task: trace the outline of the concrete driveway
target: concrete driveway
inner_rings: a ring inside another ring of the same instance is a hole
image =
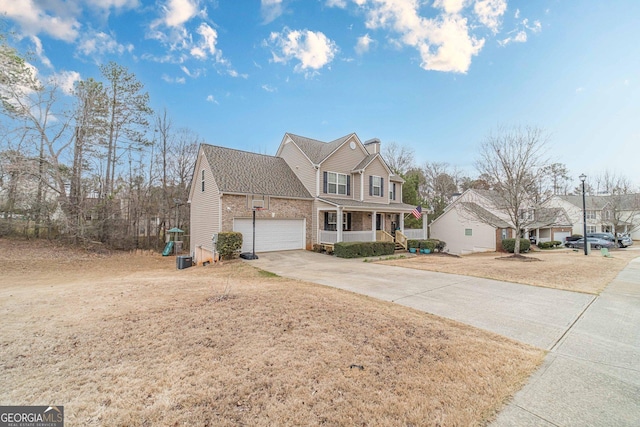
[[[255,266],[282,276],[334,287],[393,302],[485,329],[550,351],[542,366],[495,421],[494,426],[613,426],[640,425],[640,258],[635,260],[598,296],[478,278],[368,263],[358,260],[347,260],[306,251],[260,253],[260,259],[248,261]]]

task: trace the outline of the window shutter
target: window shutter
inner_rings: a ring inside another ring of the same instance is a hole
[[[381,177],[380,180],[380,196],[383,197],[384,197],[384,178]]]
[[[328,182],[327,177],[327,173],[325,170],[323,173],[323,193],[327,194],[327,188]],[[326,214],[325,217],[326,219]]]
[[[347,175],[346,180],[346,195],[350,195],[350,175]]]
[[[395,200],[396,200],[396,183],[393,183],[392,186],[392,199]]]
[[[369,195],[372,196],[373,194],[373,176],[370,175],[369,178]]]

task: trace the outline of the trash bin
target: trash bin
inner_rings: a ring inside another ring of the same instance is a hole
[[[183,269],[188,268],[192,266],[193,260],[191,256],[177,256],[176,259],[176,265],[177,269]]]

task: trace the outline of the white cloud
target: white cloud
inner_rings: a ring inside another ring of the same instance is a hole
[[[433,7],[442,9],[449,14],[457,14],[461,12],[468,2],[468,0],[434,0]]]
[[[186,79],[183,77],[177,77],[173,78],[165,74],[164,73],[161,77],[163,81],[170,83],[184,84],[186,83]]]
[[[98,55],[111,54],[115,53],[120,54],[127,52],[131,53],[135,47],[131,44],[121,44],[116,41],[113,36],[102,32],[90,32],[83,35],[77,46],[77,50],[82,54],[87,56],[94,55]]]
[[[49,68],[53,68],[53,67],[50,61],[46,55],[44,54],[44,50],[42,46],[41,40],[36,36],[30,36],[30,38],[34,45],[35,54],[36,54],[42,63],[44,65]]]
[[[163,6],[164,14],[163,23],[169,27],[179,27],[194,17],[198,14],[198,5],[197,0],[168,0],[165,6]]]
[[[462,17],[459,13],[465,5],[466,1],[440,0],[433,4],[445,10],[445,14],[441,15],[436,18],[426,18],[420,15],[419,10],[421,3],[417,0],[357,0],[365,8],[367,16],[366,26],[371,29],[388,29],[398,34],[401,38],[389,41],[402,45],[410,46],[417,49],[421,57],[421,67],[426,70],[467,73],[473,56],[477,55],[484,45],[484,39],[479,40],[469,34],[469,27],[466,18]]]
[[[62,90],[65,94],[70,95],[74,94],[75,83],[81,80],[81,77],[79,73],[75,71],[62,71],[51,76],[50,80]]]
[[[534,21],[533,24],[529,24],[528,18],[525,18],[517,25],[515,29],[509,32],[509,36],[503,39],[498,41],[499,46],[506,46],[512,43],[525,43],[528,39],[528,35],[527,30],[533,33],[537,33],[541,32],[542,28],[540,21]]]
[[[347,4],[346,0],[327,0],[326,2],[326,6],[329,7],[346,8]]]
[[[355,49],[356,53],[359,55],[361,55],[369,51],[371,44],[375,41],[368,35],[370,34],[365,34],[364,36],[358,37],[357,42]]]
[[[206,99],[207,102],[210,102],[219,105],[219,103],[215,98],[213,95],[208,95]]]
[[[520,10],[518,9],[517,8],[514,14],[514,18],[516,19],[519,19],[520,15]]]
[[[41,5],[41,3],[33,0],[0,0],[0,12],[19,24],[23,32],[27,35],[37,35],[43,33],[47,34],[54,38],[68,42],[72,42],[77,38],[80,24],[73,16],[54,16],[50,14]]]
[[[209,54],[220,57],[221,59],[221,52],[218,51],[216,47],[217,39],[217,31],[204,22],[198,27],[197,32],[201,37],[199,43],[191,48],[190,53],[195,57],[199,59],[206,59]]]
[[[275,48],[279,49],[278,53],[272,51],[274,62],[278,62],[285,63],[292,59],[300,61],[295,67],[295,71],[299,72],[307,70],[319,70],[331,62],[338,51],[336,44],[321,32],[315,32],[308,30],[290,30],[286,28],[280,33],[271,33],[269,41]]]
[[[265,24],[269,23],[273,21],[283,14],[283,9],[282,0],[261,0],[261,11],[263,19]]]
[[[267,92],[271,93],[276,92],[277,92],[277,88],[276,88],[273,86],[266,84],[262,85],[261,88]]]
[[[474,6],[474,11],[481,23],[491,29],[495,33],[497,33],[500,25],[500,20],[506,11],[507,7],[507,0],[477,0]]]

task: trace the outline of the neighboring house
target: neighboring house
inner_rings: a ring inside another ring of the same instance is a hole
[[[243,233],[243,251],[250,251],[252,247],[252,205],[263,204],[265,209],[256,211],[256,252],[295,249],[312,249],[314,244],[332,244],[343,241],[358,241],[393,240],[396,235],[402,240],[405,215],[410,213],[414,207],[402,203],[402,179],[392,173],[380,155],[380,141],[376,139],[363,144],[354,133],[330,142],[324,142],[286,133],[274,157],[203,144],[200,148],[192,182],[189,200],[191,207],[191,251],[197,263],[212,257],[212,236],[222,231],[239,231]]]
[[[606,232],[629,233],[634,240],[640,239],[640,194],[626,194],[618,195],[585,196],[587,233],[600,232]],[[545,202],[545,206],[565,209],[572,226],[573,234],[584,234],[583,225],[583,199],[581,195],[566,195],[564,196],[553,196]]]
[[[430,236],[445,241],[449,252],[456,254],[467,254],[477,252],[502,251],[502,240],[516,237],[516,231],[513,222],[503,210],[496,208],[500,202],[492,190],[472,190],[466,191],[452,202],[439,217],[430,224]],[[565,212],[558,208],[542,208],[540,209],[523,211],[521,215],[526,215],[527,228],[523,232],[523,237],[534,237],[540,242],[555,240],[562,240],[571,234],[571,224]]]

